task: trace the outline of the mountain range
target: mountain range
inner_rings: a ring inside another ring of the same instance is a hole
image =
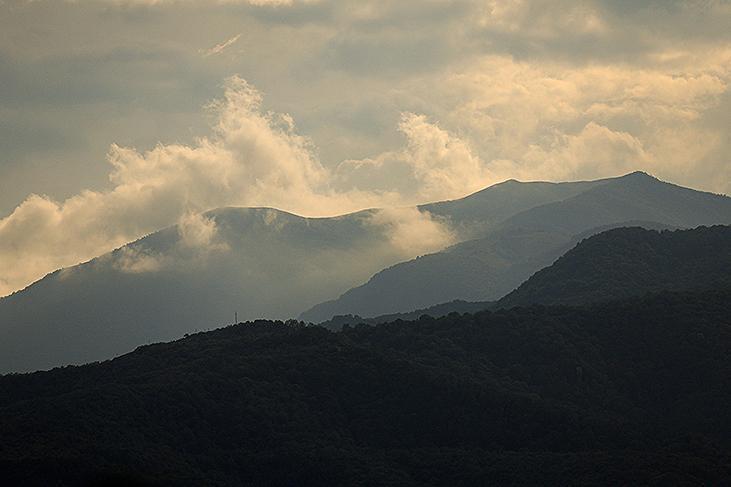
[[[368,210],[333,218],[306,218],[269,208],[221,208],[159,231],[88,262],[54,272],[25,289],[0,300],[0,372],[27,371],[105,359],[124,353],[142,344],[170,339],[233,322],[235,312],[243,320],[261,318],[284,319],[298,316],[307,321],[320,322],[342,313],[369,317],[424,308],[457,299],[468,301],[495,301],[510,292],[538,270],[549,265],[584,237],[612,227],[634,224],[649,228],[683,228],[731,222],[731,198],[670,185],[641,172],[621,177],[576,183],[525,183],[509,180],[458,200],[432,203],[384,218],[382,210]],[[407,260],[419,253],[419,237],[408,224],[399,227],[399,218],[422,219],[447,230],[458,243],[442,251]],[[394,231],[410,245],[394,245]]]
[[[497,300],[514,289],[538,270],[549,265],[585,237],[612,227],[637,225],[649,228],[691,228],[700,225],[731,224],[731,198],[692,190],[660,181],[642,172],[635,172],[623,177],[599,181],[564,199],[543,204],[518,212],[487,228],[484,236],[459,243],[443,251],[419,257],[379,271],[364,284],[349,290],[336,299],[322,303],[301,314],[300,319],[319,323],[338,315],[350,314],[368,317],[409,311],[455,300],[478,301]],[[516,186],[526,190],[521,183],[507,182],[506,187]]]

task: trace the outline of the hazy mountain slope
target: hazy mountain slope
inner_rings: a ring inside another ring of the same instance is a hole
[[[720,288],[731,288],[731,226],[715,226],[683,230],[650,230],[640,227],[624,227],[611,229],[582,240],[553,264],[538,271],[515,290],[497,301],[472,301],[456,300],[409,312],[389,314],[366,318],[354,315],[339,315],[319,324],[329,329],[338,330],[345,324],[355,325],[363,323],[372,325],[400,320],[415,320],[424,315],[439,317],[454,313],[472,313],[483,310],[534,304],[559,304],[580,305],[601,301],[639,296],[652,292],[665,291],[687,291]]]
[[[731,198],[724,196],[695,190],[664,182],[641,172],[636,172],[600,185],[566,200],[538,206],[517,214],[506,221],[507,225],[517,228],[543,229],[575,234],[599,225],[614,224],[632,220],[657,222],[676,227],[692,227],[702,225],[727,224],[731,223]]]
[[[731,288],[731,226],[715,226],[684,230],[656,232],[638,228],[622,228],[608,231],[588,238],[560,258],[552,265],[539,271],[514,291],[498,301],[497,306],[507,307],[534,304],[568,304],[575,305],[640,295],[645,293],[666,290],[682,291],[721,288]]]
[[[345,291],[379,270],[416,254],[415,250],[394,247],[392,239],[399,226],[375,217],[378,209],[332,218],[305,218],[272,209],[227,208],[209,212],[210,220],[196,220],[163,230],[85,264],[56,272],[15,295],[0,300],[0,371],[29,370],[111,357],[147,342],[177,337],[199,328],[231,322],[236,311],[241,319],[293,317],[315,304]],[[422,210],[431,211],[442,224],[452,227],[457,238],[467,238],[532,205],[548,203],[604,183],[605,181],[555,184],[505,182],[461,199],[422,206]],[[408,234],[399,238],[418,241],[419,235]]]
[[[308,219],[270,209],[221,209],[208,214],[217,231],[210,241],[197,242],[178,227],[168,228],[85,264],[53,273],[25,290],[0,300],[0,371],[28,370],[106,358],[128,351],[141,344],[178,337],[193,330],[233,322],[235,311],[241,319],[291,317],[310,305],[349,286],[380,268],[399,260],[401,254],[392,247],[385,229],[369,222],[369,212],[328,219]]]
[[[162,485],[546,485],[647,485],[727,485],[731,475],[731,325],[731,291],[714,291],[694,294],[667,294],[586,307],[533,307],[355,328],[336,334],[317,327],[265,322],[250,323],[192,336],[176,342],[143,347],[113,361],[34,374],[0,377],[0,467],[5,483],[28,485],[81,485],[114,473],[120,486],[135,480]]]
[[[508,293],[538,270],[548,265],[570,248],[583,236],[601,231],[609,227],[636,224],[647,227],[692,227],[703,225],[731,223],[731,198],[689,189],[662,182],[643,173],[633,173],[623,177],[612,179],[565,200],[538,206],[512,216],[489,230],[486,237],[461,243],[440,252],[395,265],[376,274],[368,282],[343,294],[337,299],[319,304],[301,315],[302,319],[315,322],[325,321],[334,316],[351,314],[369,317],[418,309],[458,299],[473,301],[496,300]]]
[[[462,243],[439,253],[426,255],[391,267],[377,273],[364,285],[351,289],[335,300],[323,302],[299,316],[305,321],[318,322],[329,320],[333,316],[350,314],[368,317],[409,311],[455,300],[476,301],[497,299],[516,287],[536,270],[550,264],[565,251],[570,237],[560,233],[512,229],[508,231],[498,231],[485,238]]]
[[[476,238],[482,236],[486,231],[510,217],[528,209],[553,202],[560,201],[606,183],[613,179],[602,179],[604,180],[555,183],[543,182],[521,182],[510,180],[497,184],[468,196],[457,200],[438,202],[420,206],[420,208],[428,211],[433,214],[447,218],[467,237]]]

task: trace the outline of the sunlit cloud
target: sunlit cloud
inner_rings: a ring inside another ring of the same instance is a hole
[[[113,145],[107,158],[113,169],[109,178],[113,187],[108,191],[86,190],[59,203],[45,196],[32,195],[0,222],[0,259],[4,262],[23,262],[23,266],[4,266],[0,271],[3,286],[0,295],[19,289],[55,269],[89,259],[163,227],[178,223],[182,243],[190,247],[222,249],[215,241],[216,229],[213,222],[199,215],[201,211],[224,206],[270,206],[306,215],[334,215],[369,207],[378,203],[401,204],[414,202],[395,193],[356,190],[340,191],[334,188],[331,174],[318,162],[312,142],[297,133],[293,120],[289,115],[263,110],[261,93],[240,77],[227,79],[224,97],[210,104],[208,109],[215,117],[213,136],[200,138],[195,145],[163,144],[145,152]],[[400,235],[405,225],[413,238],[423,242],[422,247],[412,247],[409,253],[421,250],[430,251],[451,241],[448,230],[439,230],[440,223],[416,210],[379,214],[373,224],[382,225],[393,215],[395,232]],[[132,273],[155,271],[163,265],[156,256],[125,250],[117,260],[118,269]],[[404,250],[403,236],[396,236],[394,245]]]

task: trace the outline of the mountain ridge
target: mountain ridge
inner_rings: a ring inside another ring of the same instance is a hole
[[[189,236],[184,222],[165,228],[81,264],[54,272],[23,290],[0,300],[0,371],[32,370],[107,358],[129,350],[140,344],[178,337],[195,330],[230,323],[236,312],[241,319],[293,317],[315,304],[352,287],[380,269],[404,260],[412,250],[395,247],[390,238],[393,226],[376,218],[379,209],[368,209],[334,217],[305,217],[267,207],[242,208],[227,207],[211,210],[195,218]],[[475,220],[474,208],[504,189],[493,186],[467,197],[468,212],[460,207],[463,199],[437,203],[433,225],[453,225],[456,234],[474,232],[491,225],[494,214],[489,205],[483,208],[484,225]],[[571,184],[540,183],[515,196],[516,207],[554,200],[571,189]],[[404,218],[414,218],[420,213],[407,209]],[[423,204],[421,212],[433,207]],[[391,218],[402,218],[398,212]],[[504,206],[499,212],[510,211]]]
[[[599,230],[609,225],[619,226],[639,220],[654,226],[694,227],[700,225],[731,223],[731,197],[698,191],[663,182],[643,172],[634,172],[622,177],[607,180],[565,200],[547,203],[518,213],[495,226],[484,237],[459,243],[439,252],[397,264],[374,275],[362,285],[349,290],[338,298],[321,303],[301,314],[299,318],[314,322],[326,321],[333,316],[351,314],[365,317],[404,312],[458,299],[469,301],[490,301],[499,299],[516,287],[536,271],[550,264],[573,245],[576,237],[594,229]],[[441,287],[429,286],[432,281],[441,283]]]

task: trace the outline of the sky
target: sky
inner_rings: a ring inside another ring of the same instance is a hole
[[[505,179],[562,181],[600,178],[642,170],[670,182],[718,193],[731,194],[731,0],[598,0],[549,2],[541,0],[468,1],[452,0],[0,0],[0,296],[15,291],[56,268],[76,264],[199,212],[221,206],[271,206],[308,216],[334,215],[369,207],[396,207],[460,197]]]

